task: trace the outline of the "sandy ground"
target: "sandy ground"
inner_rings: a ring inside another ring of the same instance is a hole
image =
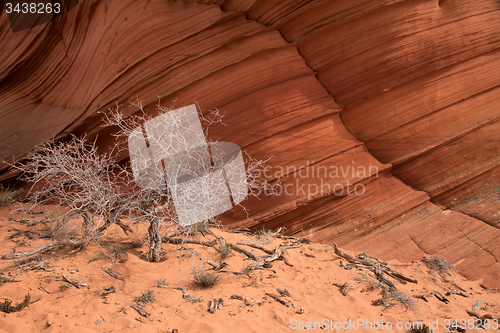
[[[324,329],[328,332],[371,332],[389,330],[395,332],[411,332],[410,323],[429,323],[434,332],[449,332],[454,329],[445,327],[454,323],[470,332],[500,332],[494,320],[489,322],[489,329],[480,329],[466,310],[472,310],[478,300],[482,301],[476,312],[481,316],[489,313],[493,318],[500,318],[500,295],[497,290],[482,289],[479,281],[468,281],[450,269],[451,275],[444,277],[421,261],[409,263],[389,262],[388,266],[397,271],[417,279],[418,283],[402,283],[389,277],[402,296],[406,295],[414,304],[408,308],[400,304],[387,308],[383,305],[372,305],[373,301],[381,298],[382,289],[371,271],[361,268],[344,269],[339,262],[348,263],[336,255],[332,247],[314,243],[288,249],[286,256],[292,267],[279,260],[272,262],[272,267],[239,276],[229,272],[219,273],[219,281],[214,287],[204,288],[193,282],[193,267],[200,268],[202,264],[200,258],[219,261],[220,256],[214,248],[189,243],[182,252],[179,245],[162,244],[167,258],[159,263],[148,263],[145,257],[146,245],[138,247],[137,241],[145,236],[146,226],[142,226],[134,235],[127,236],[120,232],[110,232],[108,245],[91,245],[80,251],[72,252],[67,249],[43,255],[43,261],[22,266],[18,261],[0,261],[0,278],[7,278],[17,281],[0,285],[0,302],[9,299],[16,306],[28,293],[32,303],[21,311],[12,313],[0,313],[0,332],[272,332],[304,331],[300,328]],[[16,229],[28,230],[27,224],[43,215],[32,215],[17,211],[18,206],[0,207],[0,253],[29,250],[48,241],[20,236],[7,239]],[[219,232],[230,243],[244,242],[260,244],[272,251],[286,240],[275,238],[269,243],[252,235],[237,233]],[[226,271],[239,271],[254,261],[235,251],[227,260]],[[453,294],[448,296],[449,304],[438,300],[431,292],[445,293],[459,287],[466,291],[467,297]],[[223,300],[223,306],[212,314],[208,309],[211,298]],[[79,288],[64,282],[63,276],[87,284]],[[144,294],[152,296],[152,302],[138,303],[134,300]],[[130,306],[141,305],[150,315],[146,318]],[[262,250],[244,247],[260,256],[267,256]],[[105,296],[101,294],[112,285],[115,291]],[[124,280],[113,278],[104,269],[113,272]],[[286,290],[290,296],[280,296],[277,289]],[[428,301],[411,297],[415,295],[424,295]],[[278,295],[283,304],[266,294]],[[346,283],[346,297],[341,292],[341,286]],[[186,287],[187,297],[183,297],[182,287]],[[230,298],[235,294],[244,300]],[[207,272],[213,269],[206,265]]]

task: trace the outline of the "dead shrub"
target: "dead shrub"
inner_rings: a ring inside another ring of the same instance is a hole
[[[423,259],[422,260],[430,270],[432,270],[436,271],[443,277],[448,276],[450,275],[449,270],[454,268],[452,264],[447,260],[443,257],[439,256],[431,256],[431,257]]]
[[[22,188],[16,191],[13,191],[9,186],[5,187],[2,185],[0,185],[0,207],[3,207],[8,205],[14,201],[15,199],[23,190]]]
[[[134,298],[134,301],[139,304],[143,304],[143,305],[147,303],[152,303],[155,299],[155,297],[153,291],[149,290],[145,291],[147,292],[143,292],[142,291],[141,296],[137,297]]]
[[[407,310],[416,311],[416,302],[410,298],[404,293],[399,291],[393,287],[382,287],[382,298],[376,300],[371,303],[375,306],[383,305],[386,309],[391,308],[397,305],[401,305]]]
[[[194,282],[199,285],[203,287],[210,287],[214,286],[218,283],[219,279],[219,276],[215,273],[206,271],[203,267],[199,269],[193,269],[193,274]]]

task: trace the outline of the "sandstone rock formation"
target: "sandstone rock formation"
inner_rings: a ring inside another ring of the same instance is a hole
[[[139,98],[152,113],[160,95],[162,104],[178,107],[197,102],[203,113],[217,107],[225,116],[225,125],[211,129],[212,140],[234,142],[258,159],[272,157],[266,179],[272,182],[280,181],[289,191],[280,196],[247,201],[248,214],[241,210],[226,212],[221,218],[227,225],[236,227],[273,228],[285,225],[289,234],[307,234],[312,227],[316,241],[335,242],[349,249],[369,252],[385,258],[418,259],[425,253],[446,256],[467,278],[484,278],[483,285],[500,287],[500,168],[499,134],[500,99],[500,2],[493,0],[462,1],[454,0],[198,0],[103,0],[84,0],[63,16],[28,30],[12,33],[5,11],[0,15],[0,160],[21,160],[31,149],[52,137],[63,138],[69,133],[97,138],[102,149],[113,143],[110,130],[101,128],[102,112],[120,103],[128,115],[138,111],[127,104]],[[339,193],[330,195],[314,189],[329,186]],[[13,177],[2,163],[3,182]]]

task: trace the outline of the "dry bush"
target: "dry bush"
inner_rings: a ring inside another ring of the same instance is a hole
[[[431,256],[431,257],[423,259],[422,260],[427,266],[430,270],[432,270],[436,271],[443,277],[448,276],[450,275],[449,270],[454,268],[452,264],[447,260],[443,257],[439,256]]]
[[[407,310],[416,311],[416,302],[410,298],[404,293],[399,291],[393,287],[385,287],[385,285],[382,289],[382,298],[376,300],[372,302],[372,305],[378,306],[379,305],[383,305],[386,309],[391,308],[397,305],[401,305]]]
[[[56,240],[74,239],[78,236],[79,230],[78,221],[76,221],[69,216],[65,214],[59,216],[53,215],[44,219],[44,229],[45,233],[43,238],[48,238]]]
[[[96,241],[106,234],[107,228],[113,224],[119,225],[125,232],[132,231],[129,226],[122,223],[122,219],[127,216],[128,211],[139,203],[137,195],[128,189],[134,186],[133,179],[127,170],[117,164],[115,158],[118,151],[116,147],[107,153],[99,154],[95,142],[86,142],[85,138],[74,137],[67,142],[49,142],[40,147],[27,158],[25,162],[12,166],[23,173],[19,179],[32,184],[29,194],[29,200],[35,206],[54,203],[64,207],[65,212],[56,218],[48,220],[48,232],[54,241],[34,250],[0,256],[5,259],[13,259],[47,250],[62,245],[82,246],[92,241]]]
[[[131,186],[133,180],[127,170],[117,164],[115,158],[118,151],[113,151],[103,154],[98,153],[95,142],[88,143],[84,138],[73,137],[70,141],[62,143],[50,142],[41,147],[27,158],[27,162],[14,167],[24,173],[20,179],[33,185],[30,195],[30,201],[35,205],[54,203],[66,207],[66,212],[60,217],[63,221],[72,220],[76,217],[81,218],[80,235],[87,237],[95,237],[112,224],[119,223],[123,217],[123,212],[127,210],[131,197],[123,190]],[[119,225],[126,230],[127,226]]]
[[[134,190],[135,185],[131,173],[124,167],[116,163],[116,157],[119,151],[116,146],[107,153],[99,154],[95,142],[88,142],[83,138],[72,137],[68,142],[49,142],[43,145],[27,157],[26,161],[13,166],[17,170],[22,172],[20,179],[32,185],[28,195],[29,200],[34,207],[46,204],[55,204],[65,207],[61,215],[46,220],[47,235],[55,241],[32,250],[23,252],[10,253],[0,256],[3,259],[15,259],[50,250],[65,245],[81,247],[90,242],[96,242],[105,235],[109,226],[115,224],[119,226],[126,232],[132,232],[130,226],[124,224],[122,220],[127,217],[131,211],[142,204],[142,193]]]
[[[210,287],[214,286],[218,283],[219,279],[219,277],[216,273],[207,271],[202,267],[198,269],[196,268],[193,269],[193,278],[195,283],[203,287]]]
[[[0,207],[7,206],[15,200],[16,196],[20,194],[21,193],[23,189],[22,188],[16,191],[13,191],[9,186],[5,187],[4,186],[0,184]]]
[[[265,244],[270,244],[276,238],[282,236],[284,230],[281,228],[279,228],[275,231],[274,232],[263,227],[262,229],[257,231],[256,238],[258,242]]]
[[[139,239],[137,238],[132,240],[131,244],[134,249],[141,248],[147,243],[148,239],[147,238]]]
[[[149,290],[145,291],[147,292],[143,292],[142,291],[141,296],[137,297],[134,298],[134,301],[139,304],[143,304],[143,305],[147,303],[152,303],[155,299],[155,297],[153,291]]]
[[[220,257],[220,261],[223,262],[233,254],[228,246],[221,246],[219,247]]]
[[[112,260],[114,261],[116,260],[121,262],[125,260],[127,252],[127,249],[121,244],[117,244],[113,242],[107,241],[105,242],[101,242],[101,247],[104,251],[102,253]]]

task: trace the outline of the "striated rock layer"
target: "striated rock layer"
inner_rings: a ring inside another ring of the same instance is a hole
[[[211,139],[236,143],[256,159],[270,159],[264,177],[272,183],[280,182],[284,190],[281,196],[247,200],[248,212],[238,209],[224,213],[220,218],[230,227],[276,228],[285,226],[288,234],[307,235],[312,229],[314,239],[391,259],[415,260],[426,254],[442,255],[457,265],[460,272],[471,279],[482,279],[485,287],[500,287],[500,169],[499,132],[500,100],[500,4],[494,0],[461,1],[393,0],[188,0],[182,1],[150,0],[86,0],[64,15],[46,24],[13,34],[5,11],[0,17],[0,160],[20,160],[37,145],[53,137],[63,138],[70,133],[97,139],[102,150],[114,143],[109,129],[102,129],[102,112],[119,103],[129,115],[138,111],[127,104],[139,98],[152,115],[159,96],[161,105],[179,107],[196,102],[204,114],[217,107],[225,115],[224,124],[211,129]],[[1,164],[3,182],[16,177]]]

